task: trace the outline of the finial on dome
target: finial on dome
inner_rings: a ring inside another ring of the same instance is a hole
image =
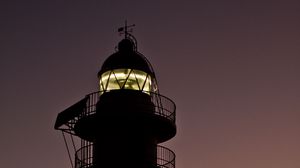
[[[125,39],[127,39],[129,34],[128,32],[132,32],[134,30],[131,28],[135,26],[135,24],[129,25],[127,25],[127,20],[125,20],[125,26],[123,27],[118,28],[118,33],[119,31],[120,35],[124,34],[125,35]]]

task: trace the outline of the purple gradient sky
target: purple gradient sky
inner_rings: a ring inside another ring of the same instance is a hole
[[[5,0],[0,2],[0,74],[1,78],[0,89],[0,105],[1,109],[0,126],[1,137],[0,144],[0,167],[11,168],[65,168],[70,167],[65,147],[60,132],[54,130],[53,127],[57,114],[89,93],[97,90],[97,73],[105,59],[114,52],[114,48],[121,39],[116,32],[116,28],[123,25],[125,19],[137,25],[133,33],[138,40],[139,49],[151,62],[156,72],[161,93],[173,99],[178,107],[177,115],[178,135],[166,144],[176,152],[177,157],[176,164],[177,168],[300,168],[300,1],[278,0],[243,1],[235,0],[170,1],[144,0],[126,1],[104,0],[89,0],[13,1]]]

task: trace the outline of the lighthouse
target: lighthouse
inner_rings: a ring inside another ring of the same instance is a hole
[[[125,22],[125,26],[120,28],[119,32],[124,34],[124,38],[118,43],[117,50],[105,60],[97,75],[99,90],[93,93],[88,94],[76,103],[58,114],[55,125],[55,129],[62,131],[67,147],[72,166],[76,168],[175,168],[175,153],[171,150],[159,144],[174,138],[176,132],[175,115],[176,109],[175,103],[170,99],[160,94],[154,71],[150,63],[145,56],[138,51],[137,42],[135,38],[128,31],[133,25],[128,26]],[[70,142],[66,139],[66,135],[70,136]],[[74,149],[72,153],[69,146]]]

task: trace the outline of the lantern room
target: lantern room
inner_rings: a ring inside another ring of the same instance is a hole
[[[98,74],[99,82],[99,88],[100,92],[108,92],[114,90],[126,89],[133,90],[141,91],[148,94],[152,92],[157,92],[157,83],[155,77],[154,72],[151,65],[147,59],[141,53],[137,52],[136,45],[134,38],[124,38],[118,45],[118,51],[111,55],[104,63],[101,69]]]

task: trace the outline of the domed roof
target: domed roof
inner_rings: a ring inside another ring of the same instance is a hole
[[[140,53],[137,52],[135,48],[136,48],[134,43],[129,39],[123,39],[118,45],[118,51],[107,58],[103,64],[101,69],[98,73],[98,76],[107,71],[115,69],[134,69],[143,71],[151,75],[153,75],[153,70],[152,72],[151,66],[144,56]]]

